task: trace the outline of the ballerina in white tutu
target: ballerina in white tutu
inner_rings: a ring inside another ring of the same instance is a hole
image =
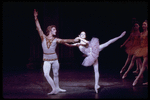
[[[64,43],[68,46],[78,46],[80,51],[86,55],[87,55],[82,63],[82,65],[87,67],[88,66],[92,66],[93,64],[95,76],[95,84],[94,89],[95,87],[95,92],[98,93],[98,89],[101,87],[98,85],[99,79],[99,74],[98,65],[99,67],[98,62],[99,52],[103,50],[106,47],[112,43],[123,37],[125,35],[126,31],[125,31],[119,36],[112,39],[111,39],[105,43],[101,44],[99,44],[99,39],[94,37],[90,40],[92,41],[88,41],[84,38],[86,38],[86,34],[83,30],[78,37],[75,38],[81,40],[79,41],[81,42],[72,44]]]

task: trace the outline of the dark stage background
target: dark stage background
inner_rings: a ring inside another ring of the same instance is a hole
[[[115,37],[120,35],[123,31],[127,31],[126,35],[121,39],[110,45],[102,51],[100,52],[99,59],[100,69],[115,70],[119,71],[122,67],[126,61],[127,55],[124,50],[124,48],[120,49],[120,45],[127,39],[130,33],[131,29],[132,18],[137,18],[141,25],[144,20],[148,18],[148,2],[144,2],[139,2],[77,2],[18,2],[3,2],[3,9],[2,16],[3,28],[2,39],[3,43],[2,48],[3,72],[18,71],[22,71],[30,69],[41,69],[43,64],[42,57],[42,53],[43,53],[41,45],[41,41],[37,31],[36,30],[33,13],[33,9],[37,9],[38,13],[39,13],[38,18],[44,33],[48,25],[52,25],[52,24],[56,25],[57,29],[57,37],[62,38],[74,38],[78,36],[81,31],[85,31],[87,35],[87,39],[89,40],[93,37],[99,38],[101,44]],[[81,53],[77,47],[68,47],[62,44],[58,44],[57,49],[57,53],[59,57],[60,69],[81,69],[84,67],[81,64],[84,58]]]

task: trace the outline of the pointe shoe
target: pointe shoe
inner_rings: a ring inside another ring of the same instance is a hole
[[[135,86],[138,82],[139,81],[135,80],[132,85]]]
[[[121,74],[125,71],[124,67],[122,70],[121,68],[120,74]]]
[[[98,85],[96,85],[95,88],[95,92],[98,93],[98,89],[101,87]]]
[[[122,79],[125,79],[127,76],[126,72],[122,77]]]
[[[126,33],[126,31],[125,31],[121,33],[120,38],[122,38]]]
[[[121,75],[123,72],[123,70],[121,70],[120,73]]]

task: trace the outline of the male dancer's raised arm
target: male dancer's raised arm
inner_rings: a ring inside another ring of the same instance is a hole
[[[34,9],[34,16],[36,27],[37,30],[40,36],[42,41],[44,40],[42,39],[46,36],[45,35],[42,30],[39,22],[37,17],[38,15],[38,11],[37,13],[36,9]]]

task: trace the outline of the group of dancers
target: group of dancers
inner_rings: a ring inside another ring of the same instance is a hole
[[[134,86],[137,85],[139,79],[142,78],[143,78],[143,74],[146,69],[148,69],[148,23],[146,19],[142,24],[142,28],[143,30],[141,33],[139,29],[140,27],[140,25],[138,21],[135,20],[137,19],[133,19],[133,24],[131,33],[127,40],[121,45],[121,47],[125,46],[125,50],[128,55],[127,59],[124,66],[123,67],[120,72],[122,74],[125,70],[127,71],[123,74],[122,79],[126,78],[130,70],[134,67],[134,63],[136,62],[136,70],[132,72],[137,74],[138,74],[138,75],[134,81],[132,85]],[[148,85],[148,82],[144,83],[142,84],[144,85]],[[126,69],[126,68],[129,63],[130,63],[130,64],[127,70]]]
[[[41,38],[43,53],[43,62],[44,60],[43,69],[44,75],[46,79],[52,88],[52,91],[49,93],[47,94],[56,94],[60,92],[66,92],[66,90],[59,87],[59,72],[58,74],[59,68],[59,63],[57,55],[55,50],[58,42],[66,45],[69,46],[77,46],[82,53],[86,55],[86,56],[82,63],[83,66],[93,66],[95,75],[95,83],[94,88],[96,93],[98,93],[98,89],[101,87],[98,85],[99,81],[99,66],[98,62],[99,52],[103,50],[103,49],[116,41],[121,38],[126,34],[126,31],[122,32],[120,36],[114,38],[102,44],[99,44],[99,39],[95,37],[93,37],[90,41],[86,40],[86,34],[83,30],[79,35],[79,36],[74,39],[62,39],[54,37],[56,34],[56,30],[57,32],[55,25],[48,26],[46,31],[46,35],[44,34],[42,30],[39,22],[37,17],[38,15],[38,13],[35,8],[34,11],[34,16],[35,20],[36,28]],[[53,79],[51,78],[50,73],[51,68],[52,66],[53,74]],[[145,66],[146,58],[143,59],[145,59],[141,67],[142,71],[143,66]],[[132,61],[138,57],[136,55]],[[144,36],[146,35],[141,35]],[[122,73],[124,70],[123,68],[123,70]]]

